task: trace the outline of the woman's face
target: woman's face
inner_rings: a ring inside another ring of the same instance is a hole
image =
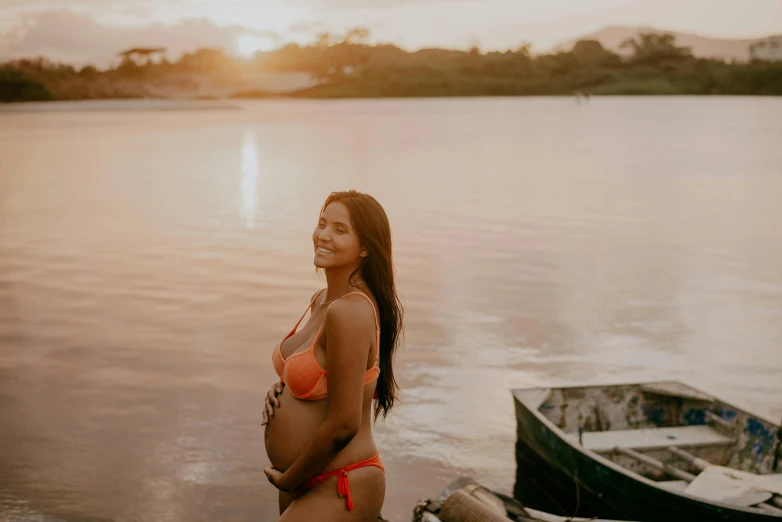
[[[346,206],[339,202],[331,202],[321,214],[313,234],[313,241],[315,254],[314,263],[317,268],[355,267],[361,257],[365,256],[366,252],[362,250],[357,233],[352,227],[349,212]]]

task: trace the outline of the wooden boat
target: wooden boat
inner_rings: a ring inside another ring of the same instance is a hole
[[[782,433],[779,426],[678,382],[659,382],[623,385],[520,389],[513,390],[517,421],[517,477],[514,494],[525,505],[569,515],[596,516],[652,522],[697,521],[782,522],[782,463],[780,457]]]
[[[452,482],[446,489],[433,499],[427,499],[418,503],[413,513],[413,522],[611,522],[589,519],[562,517],[531,509],[526,508],[515,499],[499,493],[494,492],[482,486],[469,477],[460,477]]]

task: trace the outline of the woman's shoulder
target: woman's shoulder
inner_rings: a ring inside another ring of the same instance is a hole
[[[327,319],[335,320],[338,322],[346,321],[362,323],[366,320],[371,321],[373,325],[375,321],[375,305],[374,300],[371,295],[359,290],[355,290],[337,299],[329,305],[327,312]]]
[[[326,289],[325,287],[314,292],[311,298],[311,303],[314,303],[317,297],[321,295]]]

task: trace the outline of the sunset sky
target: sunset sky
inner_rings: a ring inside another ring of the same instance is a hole
[[[348,28],[361,26],[370,30],[373,41],[391,42],[409,49],[434,46],[464,48],[477,43],[483,49],[504,49],[517,47],[523,41],[533,42],[533,50],[544,51],[560,42],[611,25],[642,25],[719,37],[751,37],[782,33],[782,0],[447,0],[0,0],[0,60],[12,57],[41,55],[78,64],[89,63],[105,64],[116,52],[132,46],[163,46],[168,48],[170,57],[201,47],[221,47],[232,53],[272,48],[289,41],[310,42],[318,32],[342,33]]]

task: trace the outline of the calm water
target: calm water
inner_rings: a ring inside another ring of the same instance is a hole
[[[384,516],[408,521],[414,501],[434,495],[456,475],[469,474],[506,493],[513,487],[515,426],[509,388],[557,383],[681,379],[773,419],[782,411],[782,98],[599,98],[578,106],[570,98],[385,101],[263,102],[201,110],[140,102],[17,107],[0,112],[0,519],[35,521],[274,521],[277,497],[261,471],[267,465],[260,422],[263,394],[276,379],[270,361],[272,347],[296,321],[313,291],[325,284],[313,271],[310,237],[321,203],[330,191],[353,188],[373,193],[387,209],[393,228],[399,288],[407,307],[406,340],[395,364],[403,401],[375,431],[390,481]]]

